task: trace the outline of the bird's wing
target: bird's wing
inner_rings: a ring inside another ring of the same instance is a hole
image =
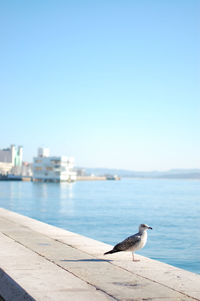
[[[114,248],[114,250],[119,251],[123,251],[127,250],[133,246],[141,240],[141,234],[140,236],[137,232],[137,234],[131,236],[127,238],[123,241],[117,244]]]

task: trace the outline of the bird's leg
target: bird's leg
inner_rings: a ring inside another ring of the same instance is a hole
[[[134,262],[141,261],[139,260],[135,260],[134,257],[134,252],[132,252],[132,257]]]

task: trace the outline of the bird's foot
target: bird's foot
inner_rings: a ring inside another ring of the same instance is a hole
[[[134,262],[139,262],[141,260],[137,259],[139,260],[136,259],[131,260]]]

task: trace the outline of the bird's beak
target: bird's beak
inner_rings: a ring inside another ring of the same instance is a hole
[[[153,230],[152,227],[149,227],[147,228]]]

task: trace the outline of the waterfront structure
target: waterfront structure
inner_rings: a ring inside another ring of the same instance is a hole
[[[74,158],[72,157],[60,156],[50,156],[49,149],[47,148],[39,148],[38,151],[38,156],[33,158],[33,181],[52,182],[57,182],[66,181],[71,182],[76,180],[76,173],[74,170]]]
[[[112,246],[101,242],[33,219],[26,216],[0,208],[1,259],[0,282],[0,300],[13,300],[17,301],[26,300],[77,300],[81,301],[90,300],[106,301],[107,300],[147,300],[200,301],[200,275],[186,271],[158,261],[138,255],[140,263],[130,262],[128,264],[129,257],[126,251],[119,255],[115,255],[115,260],[111,261],[103,259],[102,253]],[[61,260],[64,256],[68,260]],[[16,231],[11,231],[11,227]],[[10,259],[15,257],[15,261]]]
[[[27,162],[23,162],[21,168],[21,176],[24,178],[32,178],[32,163]]]
[[[0,150],[0,173],[1,175],[5,175],[11,173],[12,169],[15,168],[19,168],[22,166],[23,148],[24,147],[20,146],[17,148],[14,144],[9,147],[11,148],[1,149]]]

